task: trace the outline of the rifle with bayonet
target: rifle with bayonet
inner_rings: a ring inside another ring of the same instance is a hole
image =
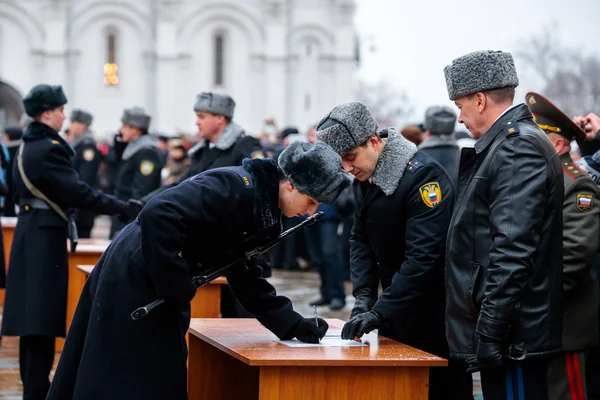
[[[231,263],[223,266],[210,268],[201,271],[201,274],[193,277],[192,281],[195,286],[199,288],[222,276],[225,276],[232,271],[238,268],[244,268],[249,269],[248,265],[253,263],[257,258],[266,253],[281,242],[285,238],[297,232],[306,226],[312,225],[324,216],[324,212],[317,212],[317,213],[291,228],[281,233],[278,237],[273,239],[262,245],[260,245],[251,250],[244,252],[243,256]],[[152,310],[165,302],[165,299],[158,299],[144,306],[139,308],[132,312],[131,317],[134,321],[142,318],[149,314]]]

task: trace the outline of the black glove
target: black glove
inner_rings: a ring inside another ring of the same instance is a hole
[[[502,358],[504,344],[507,338],[507,333],[509,330],[509,326],[507,323],[485,316],[481,314],[477,322],[476,331],[479,336],[479,342],[477,348],[476,359],[476,363],[479,369],[491,369],[501,367],[503,363]],[[470,370],[474,370],[474,359],[468,360]]]
[[[377,328],[383,323],[383,319],[380,314],[373,310],[359,314],[351,318],[343,327],[341,337],[346,340],[354,340],[356,336],[359,338]]]
[[[144,203],[138,200],[134,199],[129,199],[124,205],[119,215],[119,220],[123,223],[128,223],[135,219],[144,206]]]
[[[376,296],[373,295],[370,289],[361,289],[354,294],[355,298],[355,302],[350,315],[350,318],[352,318],[359,314],[365,313],[371,310],[374,305],[376,301]]]
[[[325,335],[329,327],[326,321],[320,318],[317,318],[318,324],[318,328],[315,322],[314,318],[304,318],[297,322],[291,329],[289,333],[289,337],[294,337],[303,342],[310,343],[318,343]]]

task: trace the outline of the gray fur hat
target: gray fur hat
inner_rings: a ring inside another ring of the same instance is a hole
[[[234,100],[228,95],[210,92],[201,92],[197,97],[194,107],[194,111],[203,111],[221,115],[231,118],[233,118],[235,106]]]
[[[139,107],[134,107],[125,109],[121,120],[123,124],[125,124],[137,127],[144,131],[147,131],[149,127],[151,120],[151,116],[147,115],[144,109]]]
[[[330,146],[339,154],[343,154],[362,144],[373,135],[377,133],[377,124],[374,118],[365,104],[358,102],[352,102],[339,105],[329,112],[317,125],[317,138]]]
[[[74,109],[76,110],[73,110],[70,116],[70,120],[82,123],[88,126],[90,126],[93,120],[93,116],[89,113],[83,110],[79,109]]]
[[[318,142],[313,145],[307,142],[297,141],[290,144],[280,155],[278,159],[278,164],[286,178],[301,192],[310,196],[322,203],[333,203],[347,186],[351,183],[352,177],[342,169],[340,156],[324,143]]]
[[[513,58],[511,53],[499,51],[476,51],[453,60],[452,64],[445,67],[444,70],[448,94],[451,101],[461,97],[479,92],[508,87],[517,87],[519,83]]]
[[[432,106],[427,109],[425,113],[425,130],[427,130],[433,135],[450,135],[454,130],[457,117],[454,111],[448,107],[444,106]]]

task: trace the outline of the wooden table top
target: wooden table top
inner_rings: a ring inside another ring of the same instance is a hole
[[[15,228],[17,221],[17,217],[1,217],[1,223],[3,228],[7,228],[12,227],[10,228]]]
[[[447,366],[447,361],[441,358],[384,337],[379,337],[374,333],[363,336],[362,341],[370,346],[340,347],[311,347],[297,348],[284,345],[275,341],[278,338],[264,327],[256,319],[203,319],[191,319],[189,333],[214,346],[222,351],[251,366],[401,366],[424,367]],[[338,319],[327,319],[329,326],[334,329],[342,329],[344,322]]]
[[[110,240],[100,239],[79,239],[76,249],[75,254],[88,254],[97,253],[102,254],[107,248],[111,242]],[[67,240],[68,244],[69,253],[70,255],[70,242],[71,241]]]
[[[79,265],[78,264],[77,269],[87,274],[88,275],[90,275],[93,270],[95,266],[93,265]],[[226,285],[227,281],[225,277],[220,277],[210,282],[210,284],[221,285]]]

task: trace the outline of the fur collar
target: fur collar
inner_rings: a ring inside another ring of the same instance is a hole
[[[388,137],[377,164],[372,179],[372,183],[379,187],[387,197],[392,195],[396,190],[406,168],[407,164],[417,151],[416,145],[406,139],[392,128],[386,128],[378,133],[384,137],[386,133]]]
[[[220,150],[227,150],[245,133],[242,127],[237,124],[231,121],[226,127],[215,143],[215,147]],[[187,153],[191,156],[203,147],[208,146],[208,140],[202,139],[199,143],[192,147]]]
[[[275,227],[280,231],[281,229],[281,211],[279,208],[279,180],[276,161],[271,159],[245,159],[242,163],[243,167],[252,175],[254,186],[254,213],[255,225],[259,231]]]
[[[157,137],[148,134],[144,134],[134,141],[127,144],[123,153],[122,158],[124,160],[128,160],[136,153],[142,149],[151,147],[158,148],[159,141]]]
[[[418,149],[440,147],[448,147],[459,148],[456,140],[453,136],[449,135],[432,135],[423,141],[418,147]]]
[[[78,147],[81,143],[82,144],[90,142],[94,142],[91,132],[86,130],[85,132],[71,141],[70,145],[74,148]]]

